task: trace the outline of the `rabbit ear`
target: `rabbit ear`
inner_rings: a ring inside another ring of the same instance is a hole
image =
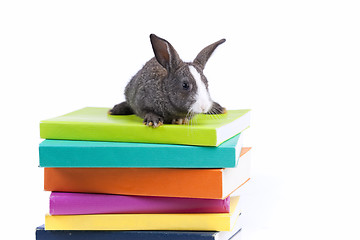
[[[151,34],[150,37],[151,42],[155,56],[158,62],[169,72],[176,69],[179,64],[181,61],[176,51],[169,42],[164,39],[158,37],[154,34]]]
[[[206,63],[214,51],[218,46],[226,41],[226,39],[222,39],[206,47],[198,54],[193,62],[197,64],[198,64],[203,70],[206,64]]]

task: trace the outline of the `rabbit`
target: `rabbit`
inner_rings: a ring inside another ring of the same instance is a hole
[[[111,115],[128,115],[135,114],[143,119],[143,123],[148,126],[156,128],[163,124],[187,124],[193,116],[200,113],[209,114],[221,114],[226,113],[226,109],[216,102],[212,101],[208,91],[208,82],[203,72],[206,63],[216,48],[227,40],[222,39],[206,47],[198,54],[193,62],[188,63],[182,61],[173,46],[166,40],[159,37],[154,34],[150,34],[150,39],[155,56],[146,63],[136,74],[130,81],[125,88],[125,95],[126,101],[116,105],[108,112]]]

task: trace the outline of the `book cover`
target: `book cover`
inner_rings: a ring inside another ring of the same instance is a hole
[[[48,230],[178,230],[201,231],[231,231],[240,213],[239,198],[237,195],[236,197],[230,197],[230,213],[194,213],[160,214],[104,214],[82,215],[51,215],[47,214],[45,217],[45,229]]]
[[[233,168],[217,169],[188,169],[166,168],[44,168],[44,189],[47,191],[68,192],[113,194],[168,197],[199,198],[224,199],[250,179],[250,168],[251,152],[250,148],[243,147],[238,162],[237,167]]]
[[[101,108],[87,107],[58,117],[46,120],[40,122],[40,137],[46,139],[76,140],[99,141],[131,142],[154,143],[173,144],[192,145],[217,146],[226,140],[234,136],[250,126],[250,109],[240,110],[229,110],[226,114],[214,115],[199,114],[187,125],[180,125],[166,124],[158,128],[153,128],[145,126],[142,122],[143,120],[135,115],[115,116],[107,114],[108,108]]]
[[[230,231],[158,231],[148,231],[144,230],[140,231],[100,230],[45,230],[45,225],[39,226],[36,230],[36,240],[66,240],[70,239],[75,240],[85,240],[83,239],[92,240],[154,240],[228,240],[233,239],[239,240],[241,232],[241,224],[240,217],[236,222],[234,228]]]
[[[86,141],[60,140],[44,140],[39,146],[40,167],[123,167],[140,168],[144,167],[149,168],[231,168],[236,166],[242,145],[242,138],[243,132],[226,141],[218,147],[161,144],[141,143],[108,142]]]
[[[116,195],[106,194],[72,193],[61,192],[52,192],[50,196],[50,209],[49,213],[52,215],[73,215],[96,214],[135,213],[228,213],[230,210],[230,201],[229,197],[225,199],[204,199],[182,198],[159,197],[139,196]]]

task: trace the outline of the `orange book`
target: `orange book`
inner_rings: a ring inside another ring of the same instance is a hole
[[[45,191],[75,192],[115,194],[172,197],[199,198],[224,199],[250,179],[250,148],[243,148],[236,168],[211,169],[175,169],[153,168],[45,168],[44,181],[44,187]]]

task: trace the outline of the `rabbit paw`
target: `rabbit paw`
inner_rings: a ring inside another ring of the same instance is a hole
[[[173,119],[172,121],[172,124],[179,124],[177,125],[188,124],[189,123],[189,119],[187,118],[181,118],[177,119]]]
[[[127,103],[128,102],[123,102],[121,103],[116,105],[111,109],[108,112],[109,115],[129,115],[134,114],[133,110],[131,108]]]
[[[147,126],[151,127],[156,128],[162,125],[163,125],[164,120],[163,119],[163,118],[153,113],[147,113],[145,116],[143,123]]]
[[[212,108],[205,114],[225,114],[227,112],[226,108],[222,107],[221,105],[216,102],[213,102]]]

